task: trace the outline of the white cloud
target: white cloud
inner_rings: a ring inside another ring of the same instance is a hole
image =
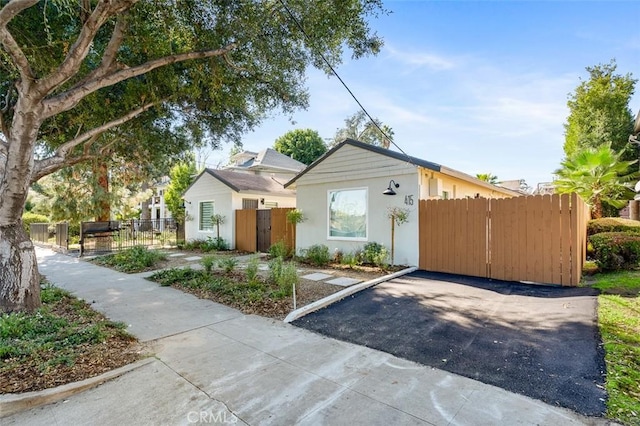
[[[388,54],[385,59],[388,59],[399,62],[401,64],[408,66],[410,71],[422,68],[426,68],[433,71],[442,71],[452,69],[456,67],[456,62],[454,59],[428,52],[400,50],[390,45],[385,45],[384,52]]]

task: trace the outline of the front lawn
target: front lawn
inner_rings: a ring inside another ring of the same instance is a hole
[[[84,302],[72,296],[68,292],[46,284],[41,291],[42,306],[33,314],[16,313],[0,315],[0,393],[15,393],[41,390],[89,378],[128,364],[141,358],[135,338],[127,333],[124,324],[111,322]]]
[[[595,282],[593,286],[602,292],[598,299],[598,318],[600,331],[606,352],[605,359],[607,370],[606,387],[608,395],[607,408],[607,416],[628,425],[640,425],[640,271],[625,271],[616,273],[600,274],[593,277]]]

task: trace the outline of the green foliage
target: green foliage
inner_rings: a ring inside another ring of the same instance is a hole
[[[587,229],[587,235],[589,236],[600,233],[607,232],[617,232],[636,233],[640,233],[640,222],[633,220],[623,218],[607,217],[608,218],[593,219],[588,222]]]
[[[621,155],[614,152],[607,143],[597,148],[589,148],[581,149],[561,163],[561,168],[554,172],[559,177],[554,182],[557,193],[576,193],[591,206],[593,219],[602,218],[604,203],[620,208],[633,196],[633,192],[630,188],[632,183],[638,178],[638,172],[629,173],[629,167],[637,161],[620,161]]]
[[[223,270],[226,273],[230,273],[235,270],[238,264],[239,263],[237,259],[233,257],[228,257],[224,258],[219,261],[219,265]]]
[[[316,266],[324,266],[330,263],[331,259],[331,256],[329,252],[329,248],[325,245],[319,244],[317,245],[313,245],[311,246],[303,252],[304,256],[304,260],[309,263]]]
[[[384,267],[389,254],[386,248],[382,245],[376,242],[368,242],[363,248],[361,255],[362,263],[375,265],[379,267]]]
[[[251,257],[246,267],[246,275],[247,279],[250,284],[253,283],[257,282],[258,277],[259,265],[259,258],[256,256],[252,256],[254,257]]]
[[[309,129],[297,129],[288,132],[276,140],[274,144],[274,149],[279,152],[305,164],[309,165],[327,151],[324,141],[317,131]]]
[[[352,268],[358,265],[360,261],[359,260],[360,257],[358,253],[343,253],[341,258],[340,261],[341,264],[346,265]]]
[[[275,258],[280,257],[284,259],[287,259],[291,257],[293,253],[286,245],[284,241],[280,240],[269,247],[269,254],[270,258]]]
[[[202,274],[203,271],[197,271],[190,268],[171,268],[165,270],[156,272],[149,277],[149,279],[160,284],[162,286],[171,286],[175,284],[187,283],[193,280],[197,280]]]
[[[294,209],[289,211],[286,214],[286,219],[288,223],[295,224],[302,223],[306,219],[301,209]]]
[[[492,184],[496,184],[499,182],[497,176],[490,173],[479,173],[481,174],[476,174],[476,178],[482,181]]]
[[[628,137],[632,133],[633,115],[629,108],[629,103],[634,91],[636,80],[632,78],[630,74],[620,75],[615,73],[617,66],[613,59],[609,64],[602,64],[586,68],[590,78],[581,82],[567,102],[570,112],[565,125],[565,139],[564,150],[567,157],[572,157],[584,149],[596,149],[609,143],[615,154],[619,154],[621,159],[629,161],[637,158],[636,150],[628,141]]]
[[[637,424],[640,411],[640,271],[624,271],[614,273],[600,274],[596,275],[594,287],[600,289],[603,293],[598,298],[598,322],[605,351],[605,360],[607,373],[605,386],[608,395],[607,402],[607,418],[618,420],[621,424],[632,425]]]
[[[337,131],[333,142],[333,146],[348,138],[373,145],[379,146],[384,148],[388,148],[393,140],[394,132],[389,126],[383,125],[380,120],[374,118],[375,124],[369,119],[362,110],[345,119],[345,126]],[[384,132],[382,133],[379,128]]]
[[[273,258],[269,263],[269,282],[277,286],[277,291],[273,293],[277,298],[290,296],[293,291],[293,286],[297,284],[299,280],[295,263],[291,262],[285,263],[281,257]]]
[[[391,207],[393,208],[388,208],[387,214],[388,218],[394,220],[396,225],[400,226],[401,225],[408,222],[408,218],[410,210],[407,208],[395,207]]]
[[[182,198],[184,193],[194,180],[194,176],[196,173],[195,164],[192,162],[181,162],[172,167],[170,174],[170,183],[166,190],[164,195],[166,207],[171,213],[173,217],[180,222],[184,222],[185,218],[185,210],[183,206],[184,203]]]
[[[88,345],[99,345],[113,336],[126,336],[124,324],[111,322],[93,310],[84,302],[80,301],[64,290],[51,286],[44,286],[41,291],[42,306],[33,314],[17,313],[0,315],[0,357],[3,361],[0,365],[0,375],[4,371],[21,366],[33,361],[37,362],[43,375],[51,368],[61,364],[71,365],[75,362],[76,356],[86,350]],[[65,317],[57,312],[70,313]]]
[[[166,255],[155,250],[150,250],[144,246],[136,246],[116,253],[98,257],[94,259],[96,263],[109,266],[119,271],[129,273],[140,272],[151,268],[161,261],[166,259]]]
[[[194,251],[210,252],[215,251],[225,251],[229,249],[228,245],[224,239],[220,237],[213,238],[208,236],[206,240],[200,239],[191,240],[183,243],[181,248],[185,250]]]
[[[640,267],[640,235],[632,235],[622,232],[605,232],[592,235],[589,239],[594,248],[594,258],[600,270],[604,271],[608,271],[624,269],[634,269]]]
[[[201,259],[200,262],[203,267],[204,267],[205,271],[207,274],[211,274],[212,271],[218,262],[218,260],[216,256],[210,255],[211,256],[206,256]]]
[[[49,220],[47,216],[42,215],[29,212],[25,212],[22,216],[22,220],[23,226],[26,232],[29,233],[30,229],[30,225],[33,223],[49,223]]]

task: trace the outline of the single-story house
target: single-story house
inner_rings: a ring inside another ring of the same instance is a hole
[[[469,175],[441,165],[387,149],[348,139],[334,147],[283,186],[296,191],[297,199],[296,205],[307,219],[297,225],[296,246],[298,250],[307,248],[315,244],[326,244],[332,252],[339,250],[346,253],[361,249],[367,242],[377,242],[391,249],[391,223],[387,213],[390,208],[408,209],[408,221],[395,228],[395,264],[418,265],[419,241],[418,201],[425,199],[447,199],[471,197],[501,198],[519,196],[518,192],[490,184]]]
[[[235,248],[235,211],[239,209],[266,209],[276,207],[295,207],[296,203],[295,190],[284,188],[283,182],[274,177],[230,170],[205,169],[195,180],[183,195],[185,203],[186,218],[185,223],[185,236],[186,240],[214,238],[217,234],[216,226],[212,222],[211,216],[219,214],[224,217],[224,222],[220,227],[220,236],[229,244],[231,248]]]

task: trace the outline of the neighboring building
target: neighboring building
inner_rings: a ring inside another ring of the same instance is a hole
[[[225,223],[220,226],[220,237],[229,243],[231,248],[235,248],[235,211],[239,209],[265,209],[279,207],[295,207],[296,203],[295,191],[291,189],[285,189],[280,181],[274,177],[231,170],[223,170],[205,169],[183,195],[187,218],[185,222],[185,236],[187,240],[202,239],[209,237],[216,237],[216,228],[210,217],[217,213],[225,217]]]
[[[418,265],[418,204],[421,199],[447,199],[471,197],[503,198],[522,195],[515,191],[493,185],[461,172],[424,160],[353,140],[347,139],[330,150],[291,180],[285,184],[285,188],[295,188],[297,195],[296,207],[302,211],[307,220],[297,225],[296,247],[303,249],[315,244],[326,244],[332,252],[337,249],[348,252],[361,248],[368,242],[377,242],[389,248],[391,244],[390,221],[388,217],[388,208],[396,207],[409,208],[409,221],[395,228],[395,264]]]
[[[152,219],[170,218],[172,217],[171,213],[167,207],[165,203],[164,194],[170,182],[169,177],[165,176],[158,182],[153,185],[153,195],[149,201],[150,217]]]
[[[537,188],[534,190],[533,195],[553,195],[555,192],[555,186],[553,182],[540,182],[542,183],[538,183]]]
[[[305,168],[306,165],[274,150],[269,147],[257,153],[249,151],[244,151],[231,157],[231,163],[222,169],[255,174],[257,175],[271,176],[279,180],[283,180],[283,184]]]

